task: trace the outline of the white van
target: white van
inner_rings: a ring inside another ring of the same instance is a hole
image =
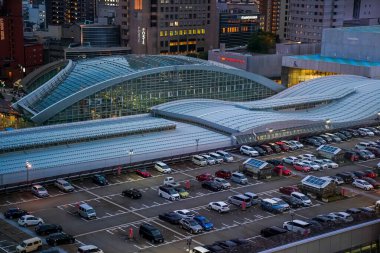
[[[57,179],[54,183],[55,186],[61,190],[65,192],[72,192],[74,191],[74,187],[69,183],[66,180],[62,179]]]
[[[158,171],[162,173],[171,173],[172,171],[172,169],[166,164],[160,161],[159,161],[155,163],[154,168]]]
[[[27,239],[23,241],[16,247],[16,251],[20,253],[22,252],[24,253],[31,252],[39,250],[41,250],[42,246],[42,242],[40,238],[39,237],[35,237],[33,238]]]
[[[207,160],[203,157],[198,155],[194,155],[192,158],[192,162],[197,165],[202,166],[206,166],[207,164]]]
[[[180,195],[178,193],[174,188],[165,186],[160,186],[158,190],[158,195],[163,198],[173,201],[175,200],[179,200],[180,199]]]
[[[77,253],[103,253],[103,250],[99,249],[97,246],[91,245],[85,245],[78,247]]]
[[[89,205],[85,203],[80,205],[79,204],[78,211],[79,215],[83,217],[83,218],[90,219],[95,219],[96,217],[96,213],[94,209]]]
[[[196,248],[195,246],[191,252],[192,253],[208,253],[212,252],[207,249],[201,246],[197,246]]]

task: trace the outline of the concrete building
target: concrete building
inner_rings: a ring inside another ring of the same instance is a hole
[[[47,21],[49,25],[60,25],[65,24],[84,23],[85,21],[89,21],[94,22],[96,13],[96,0],[45,0],[46,8],[46,15]]]
[[[281,0],[258,0],[259,5],[260,19],[260,29],[261,29],[267,32],[272,32],[270,33],[276,34],[279,28],[280,20],[280,14]]]
[[[248,45],[247,44],[253,33],[259,30],[260,26],[259,20],[260,20],[258,9],[256,4],[252,3],[234,3],[228,2],[222,3],[218,2],[219,22],[219,44],[223,43],[227,49],[229,48]]]
[[[208,51],[209,50],[217,47],[218,36],[217,21],[216,0],[189,1],[183,0],[170,1],[158,0],[149,0],[145,1],[139,0],[130,0],[129,21],[129,43],[133,53],[138,54],[184,54]]]
[[[380,79],[380,46],[378,42],[380,39],[380,25],[375,26],[336,28],[325,29],[323,33],[322,46],[321,54],[308,55],[288,56],[283,57],[282,64],[282,83],[289,87],[297,84],[303,81],[323,76],[342,74],[351,74]]]

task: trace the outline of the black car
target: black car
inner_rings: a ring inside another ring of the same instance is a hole
[[[268,237],[277,236],[275,235],[283,234],[287,232],[287,230],[276,226],[271,226],[273,227],[269,227],[262,229],[260,233],[261,235],[262,236],[267,238]]]
[[[109,184],[107,180],[104,176],[99,174],[95,174],[92,178],[93,183],[98,184],[96,185],[104,186]]]
[[[319,136],[312,136],[314,137],[310,137],[316,140],[322,144],[320,145],[326,144],[327,143],[325,139]]]
[[[354,150],[354,152],[358,155],[360,159],[365,160],[371,159],[370,158],[370,157],[367,152],[366,152],[363,150]]]
[[[315,231],[319,231],[324,229],[323,225],[319,222],[312,219],[305,219],[304,221],[310,224],[310,228]]]
[[[48,235],[50,234],[62,232],[62,227],[60,225],[52,224],[42,224],[35,227],[35,232],[39,235]]]
[[[213,181],[205,181],[202,183],[202,187],[204,188],[215,192],[220,191],[222,190],[222,186],[219,184]]]
[[[53,246],[65,244],[71,244],[75,243],[75,238],[72,236],[68,234],[61,232],[62,233],[57,233],[49,235],[46,239],[46,242],[51,246]]]
[[[266,151],[260,147],[259,146],[255,146],[253,147],[259,154],[259,155],[263,156],[267,154],[267,151]]]
[[[275,153],[279,153],[282,152],[282,151],[279,145],[278,145],[274,143],[268,143],[268,144],[272,149]]]
[[[311,219],[315,221],[316,221],[322,225],[326,226],[330,226],[334,224],[335,223],[328,218],[329,217],[324,216],[320,215],[322,216],[318,216]]]
[[[152,225],[147,223],[144,223],[140,225],[139,232],[140,237],[145,238],[150,241],[154,243],[162,243],[164,242],[164,238],[162,234],[156,227]]]
[[[342,172],[338,173],[335,175],[343,179],[345,183],[350,184],[354,181],[354,179],[352,175],[350,173],[346,172]]]
[[[361,207],[359,208],[358,208],[361,212],[366,214],[373,215],[377,212],[372,208],[368,207]]]
[[[356,208],[349,208],[351,209],[347,209],[346,212],[352,215],[354,215],[362,213],[362,211],[360,209]]]
[[[346,138],[351,139],[352,138],[352,134],[350,132],[343,130],[342,130],[338,132],[346,136]]]
[[[133,199],[140,199],[142,196],[141,192],[138,190],[134,188],[132,188],[130,189],[124,190],[122,193],[123,196],[126,196]]]
[[[225,249],[232,249],[237,247],[238,245],[238,244],[230,240],[225,240],[227,241],[218,241],[214,243],[214,244],[219,246]]]
[[[353,129],[349,129],[345,130],[347,131],[354,137],[359,137],[360,135],[360,134],[357,130]]]
[[[310,145],[318,147],[318,146],[322,145],[322,143],[316,139],[312,138],[306,138],[304,142]]]
[[[181,216],[174,212],[165,212],[167,213],[159,214],[158,218],[162,220],[168,222],[172,224],[179,224],[179,222],[182,218]]]
[[[366,176],[366,173],[361,171],[353,171],[355,172],[351,172],[358,178],[361,179]]]
[[[274,151],[273,150],[270,146],[266,145],[260,145],[261,148],[267,152],[267,154],[273,154]]]
[[[357,152],[351,151],[346,151],[344,154],[344,158],[345,158],[351,161],[357,161],[359,160],[359,156],[355,153]]]
[[[218,245],[214,245],[216,244],[212,245],[207,245],[203,247],[209,250],[209,251],[213,253],[214,252],[225,252],[225,249]]]
[[[303,205],[302,201],[289,195],[283,195],[279,197],[288,204],[292,208],[298,208],[303,206]]]
[[[29,214],[28,212],[22,209],[18,208],[12,208],[8,209],[8,210],[4,212],[4,217],[8,219],[18,219],[23,216]]]
[[[249,244],[251,243],[247,240],[246,239],[236,238],[237,239],[233,239],[229,240],[232,241],[238,245],[240,246]]]
[[[283,165],[283,164],[282,160],[272,159],[268,160],[266,160],[266,162],[273,165],[274,166]]]
[[[345,135],[341,133],[338,132],[334,133],[334,134],[339,137],[342,141],[347,141],[349,138]]]

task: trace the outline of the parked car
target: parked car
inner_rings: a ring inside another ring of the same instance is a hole
[[[144,178],[147,178],[152,176],[150,172],[146,171],[148,170],[141,168],[143,169],[137,169],[135,170],[136,174]]]
[[[164,178],[163,184],[166,186],[175,187],[180,187],[180,184],[179,183],[175,181],[174,177],[168,177]]]
[[[348,213],[352,215],[356,215],[361,213],[362,211],[360,209],[356,208],[350,208],[346,210],[346,213]]]
[[[284,163],[292,165],[296,162],[298,162],[299,159],[298,158],[293,156],[288,156],[290,157],[286,157],[281,160],[284,162]]]
[[[107,179],[102,175],[98,174],[94,174],[96,175],[93,175],[92,180],[92,182],[98,185],[103,186],[107,185],[109,184]]]
[[[372,178],[376,178],[377,176],[377,174],[372,170],[369,169],[367,170],[362,171],[366,173],[365,176],[366,177]]]
[[[332,181],[337,185],[341,185],[345,183],[343,179],[341,177],[337,176],[325,176],[327,177],[323,177]]]
[[[361,178],[371,184],[374,188],[375,189],[376,189],[380,188],[380,183],[375,180],[372,178],[366,177]]]
[[[273,165],[274,166],[283,165],[283,161],[282,160],[274,159],[269,159],[271,160],[266,160],[266,162]]]
[[[205,154],[201,155],[200,156],[204,157],[207,162],[208,165],[215,165],[217,163],[215,159],[209,155]]]
[[[199,155],[196,155],[192,156],[192,162],[197,165],[202,166],[206,166],[207,164],[207,160],[203,157]]]
[[[326,133],[325,135],[329,136],[333,141],[334,142],[342,142],[342,139],[337,136],[337,135],[330,133]]]
[[[335,162],[329,159],[322,159],[322,160],[326,165],[327,163],[328,168],[334,169],[339,167],[339,165]]]
[[[167,173],[172,173],[172,170],[166,163],[159,161],[155,163],[154,168],[158,171],[162,173],[169,174]]]
[[[282,165],[279,165],[273,168],[273,172],[274,172],[278,175],[288,176],[292,175],[292,174],[291,170],[287,169],[286,167]]]
[[[324,226],[332,226],[334,223],[331,219],[323,215],[319,215],[311,219],[318,222]]]
[[[131,189],[127,189],[122,192],[122,195],[125,196],[126,196],[132,199],[140,199],[142,197],[142,193],[137,189],[133,188],[129,188]]]
[[[300,162],[296,162],[295,164],[294,162],[293,168],[298,171],[305,172],[309,172],[311,171],[310,167],[305,164],[306,163]]]
[[[200,182],[209,181],[213,181],[214,177],[209,173],[204,173],[196,176],[196,180]]]
[[[54,183],[55,186],[59,189],[65,192],[73,192],[75,190],[73,186],[70,183],[63,179],[57,179]]]
[[[249,146],[245,145],[244,145],[240,147],[240,153],[243,154],[253,157],[258,156],[259,154],[256,150]]]
[[[173,201],[178,200],[180,199],[180,195],[178,193],[173,187],[167,186],[160,186],[158,189],[158,195],[163,198]]]
[[[236,183],[244,185],[248,184],[248,180],[245,175],[239,172],[235,172],[233,173],[232,173],[231,177],[231,181],[232,181]]]
[[[252,147],[258,152],[260,156],[262,156],[267,155],[267,151],[262,148],[263,147],[257,146]]]
[[[344,212],[334,212],[329,214],[334,215],[343,221],[347,223],[351,222],[353,221],[353,217],[348,213]]]
[[[277,197],[271,199],[273,200],[278,203],[277,204],[278,206],[279,204],[284,211],[288,211],[290,209],[290,205],[280,198],[275,198]]]
[[[31,192],[36,196],[41,198],[46,197],[50,196],[49,195],[48,191],[42,186],[40,185],[33,185],[31,189]]]
[[[361,178],[365,177],[365,172],[359,171],[353,171],[355,172],[351,172],[359,179],[363,179]]]
[[[300,142],[296,140],[289,140],[291,141],[287,141],[297,146],[298,149],[300,149],[304,148],[304,145]]]
[[[179,221],[183,218],[180,215],[174,212],[165,212],[167,213],[159,214],[158,218],[162,220],[168,222],[172,224],[179,224]]]
[[[209,231],[213,229],[214,229],[214,227],[213,223],[204,216],[198,215],[193,218],[193,219],[202,227],[204,231]]]
[[[372,132],[376,135],[380,135],[380,130],[374,127],[366,127],[368,130]]]
[[[260,147],[266,151],[268,155],[273,154],[274,151],[273,150],[270,146],[266,145],[260,145]]]
[[[224,161],[227,162],[233,162],[234,159],[232,155],[231,155],[227,152],[225,151],[220,150],[216,151],[216,153],[222,156]]]
[[[231,188],[231,184],[223,178],[216,177],[215,179],[214,177],[214,182],[215,182],[220,185],[221,185],[223,189],[227,189]]]
[[[297,192],[301,191],[297,188],[299,187],[293,186],[284,186],[286,187],[281,187],[279,188],[279,192],[283,193],[284,194],[289,195],[293,192]]]
[[[283,205],[282,205],[276,201],[272,199],[268,198],[264,199],[262,199],[260,203],[260,206],[263,210],[274,213],[282,213],[286,210]]]
[[[292,192],[290,195],[298,199],[302,202],[303,206],[311,206],[312,204],[311,200],[305,195],[303,193],[297,192]]]
[[[282,150],[280,146],[274,143],[268,143],[268,144],[272,149],[275,153],[279,153],[283,151]]]
[[[346,131],[347,131],[354,137],[359,137],[360,135],[360,134],[357,130],[353,129],[346,129]]]
[[[349,184],[353,182],[354,178],[353,177],[350,173],[345,172],[342,172],[338,173],[335,175],[343,179],[345,183]]]
[[[285,221],[283,224],[283,228],[289,231],[290,231],[304,235],[306,235],[310,234],[311,230],[310,229],[310,224],[301,220],[296,220],[298,219],[290,221]]]
[[[364,132],[366,136],[374,136],[375,134],[373,132],[366,128],[360,128],[358,129],[359,133],[363,133]]]
[[[326,135],[320,135],[320,137],[324,139],[326,142],[326,143],[330,143],[334,141],[330,136]]]
[[[352,184],[354,186],[361,189],[368,191],[373,189],[373,186],[371,184],[364,180],[359,179],[355,179]]]
[[[368,147],[365,149],[369,151],[377,157],[380,157],[380,148],[376,147]]]
[[[254,205],[258,204],[259,202],[259,198],[257,194],[250,192],[246,192],[242,195],[244,195],[250,198],[251,200],[251,204]]]
[[[321,170],[321,166],[314,162],[315,161],[302,160],[302,163],[311,169],[315,171]]]
[[[27,211],[19,208],[10,208],[4,212],[4,217],[8,219],[18,219],[23,216],[29,214]]]
[[[323,144],[318,140],[314,138],[307,138],[306,140],[305,138],[305,143],[306,143],[313,146],[318,147]]]
[[[94,245],[83,245],[79,247],[78,248],[77,253],[104,253],[103,250]]]
[[[181,219],[180,222],[180,227],[183,229],[188,231],[193,234],[198,234],[203,232],[203,229],[201,225],[199,225],[197,221],[196,221],[192,218],[188,219]]]
[[[228,202],[237,206],[241,207],[243,202],[245,202],[245,206],[248,207],[250,207],[252,205],[251,198],[248,197],[242,194],[238,194],[236,195],[235,195],[228,197]]]
[[[290,141],[281,141],[284,143],[288,146],[289,150],[292,151],[299,149],[299,147],[294,143]]]
[[[346,158],[348,160],[353,161],[357,161],[359,160],[359,156],[355,153],[357,152],[351,151],[346,151],[344,154],[344,158]]]
[[[196,215],[197,215],[196,213],[187,209],[183,209],[179,210],[175,210],[174,212],[178,214],[180,216],[181,216],[182,219],[192,218]]]
[[[281,151],[288,152],[290,149],[290,147],[285,143],[281,141],[277,141],[279,142],[275,142],[276,145],[280,147]]]
[[[314,163],[320,166],[320,170],[324,170],[329,168],[327,163],[325,162],[321,159],[318,159],[314,160]]]
[[[35,226],[35,230],[36,234],[41,235],[48,235],[54,233],[62,232],[62,227],[60,225],[52,224],[41,224],[36,227]]]
[[[217,245],[226,250],[231,250],[235,249],[238,245],[238,244],[230,240],[226,240],[224,241],[217,241],[213,244],[216,245]]]
[[[206,189],[210,190],[214,192],[221,191],[223,189],[222,185],[214,181],[203,181],[201,186]]]
[[[25,215],[21,217],[20,217],[18,221],[18,224],[21,226],[25,226],[23,227],[30,226],[34,226],[39,225],[44,223],[43,219],[36,217],[32,215]]]
[[[267,238],[270,237],[286,233],[287,231],[288,230],[275,226],[271,226],[273,227],[268,227],[263,229],[260,231],[260,235]]]
[[[298,156],[299,159],[304,160],[313,161],[317,159],[316,156],[315,156],[312,154],[302,154]]]
[[[219,201],[215,202],[210,202],[208,205],[208,207],[212,210],[218,211],[219,213],[223,213],[231,211],[230,210],[230,209],[227,203],[226,203],[222,201]]]
[[[357,152],[356,153],[359,157],[359,159],[366,160],[375,158],[374,154],[373,154],[370,152],[366,150],[362,149],[363,150],[357,149],[353,152]]]
[[[327,141],[323,138],[319,136],[313,136],[315,137],[311,137],[313,138],[320,142],[322,144],[320,145],[327,144]]]
[[[229,179],[231,178],[231,174],[233,174],[228,170],[224,169],[220,169],[222,170],[219,170],[215,172],[215,176],[219,178]]]
[[[18,245],[16,246],[16,250],[15,252],[21,253],[25,253],[29,252],[38,251],[42,249],[42,240],[38,237],[34,237],[29,239],[24,240]]]
[[[222,156],[219,154],[215,152],[211,152],[210,154],[209,152],[209,156],[210,156],[217,162],[215,163],[221,164],[224,160],[223,156]]]
[[[298,208],[302,206],[303,206],[303,205],[302,201],[292,196],[286,195],[281,195],[280,198],[287,203],[288,203],[291,208]]]
[[[174,187],[175,191],[177,191],[180,196],[180,198],[185,199],[183,198],[188,198],[189,196],[189,192],[184,188],[180,186],[178,187]]]
[[[144,223],[140,225],[139,230],[139,234],[141,238],[144,238],[152,242],[153,243],[162,243],[164,242],[164,238],[160,230],[154,226],[150,224],[146,223]]]
[[[51,246],[55,246],[65,244],[71,244],[75,243],[75,238],[72,236],[68,234],[61,232],[60,233],[56,233],[49,235],[46,239],[47,244]]]

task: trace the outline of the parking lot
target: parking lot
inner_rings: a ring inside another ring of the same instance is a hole
[[[76,252],[77,247],[84,244],[95,244],[106,252],[182,252],[189,248],[186,244],[188,237],[192,238],[192,246],[211,244],[215,241],[236,238],[243,238],[254,240],[260,236],[260,230],[266,227],[276,225],[281,227],[283,222],[291,219],[289,212],[281,214],[274,214],[264,211],[258,206],[250,207],[245,210],[231,205],[231,212],[223,214],[208,209],[207,204],[212,201],[227,201],[228,197],[235,194],[247,192],[254,192],[261,198],[279,197],[281,193],[277,190],[282,186],[297,185],[306,174],[321,175],[334,175],[341,171],[350,171],[374,168],[379,161],[379,158],[353,163],[348,163],[335,169],[305,173],[293,170],[293,176],[276,178],[269,180],[257,180],[250,178],[247,185],[241,185],[231,182],[232,188],[218,192],[212,192],[202,188],[200,183],[195,180],[195,176],[207,172],[213,174],[220,169],[227,169],[231,171],[236,171],[244,160],[249,158],[234,151],[234,162],[211,166],[199,167],[188,161],[170,165],[173,170],[172,176],[184,186],[186,180],[190,182],[190,194],[188,198],[173,202],[159,197],[157,191],[166,176],[152,169],[150,178],[143,178],[132,172],[119,175],[106,175],[110,185],[104,186],[97,186],[89,179],[72,181],[75,191],[71,193],[65,193],[52,186],[46,186],[50,196],[43,199],[39,199],[26,190],[9,194],[3,194],[0,198],[0,209],[2,213],[10,207],[20,207],[43,219],[47,223],[61,224],[65,232],[73,235],[76,239],[75,245],[66,245],[59,247],[67,252]],[[294,209],[294,218],[303,219],[311,218],[319,214],[335,211],[341,211],[353,207],[371,206],[379,197],[380,189],[367,192],[348,185],[344,185],[355,197],[330,203],[314,200],[312,206]],[[179,209],[190,209],[208,218],[214,225],[214,229],[197,235],[193,235],[182,229],[177,225],[173,225],[158,219],[158,214]],[[145,222],[151,223],[160,229],[165,239],[165,243],[156,245],[138,236],[138,227]],[[93,220],[88,220],[80,217],[77,212],[78,205],[85,202],[90,205],[96,210],[97,218]],[[315,153],[315,148],[307,145],[304,149],[267,156],[262,159],[278,159],[291,155],[297,155],[307,153]],[[0,237],[0,252],[14,252],[16,242],[5,238],[6,234]],[[121,192],[128,188],[138,188],[142,193],[142,198],[135,200],[122,196]],[[331,144],[344,148],[350,148],[359,142],[377,138],[364,137],[337,144]],[[18,229],[17,221],[6,220],[16,229]],[[128,238],[132,228],[134,237]],[[31,226],[30,234],[34,233]]]

